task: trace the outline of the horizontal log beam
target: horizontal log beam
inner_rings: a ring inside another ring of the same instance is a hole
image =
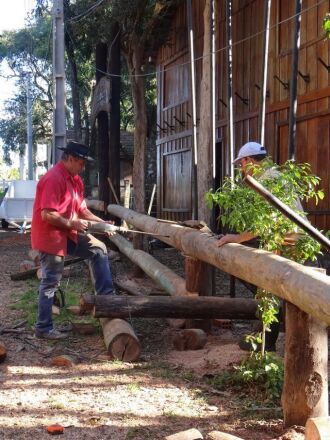
[[[188,255],[197,258],[222,270],[268,291],[294,304],[302,310],[314,317],[330,325],[330,277],[312,269],[266,251],[251,248],[237,244],[227,244],[221,248],[217,247],[217,238],[211,234],[203,233],[193,229],[171,224],[159,222],[155,218],[135,212],[117,205],[109,205],[107,209],[109,213],[123,219],[136,228],[149,233],[168,235],[170,238],[160,238],[165,242]]]
[[[234,319],[256,319],[257,302],[253,299],[236,298],[202,297],[136,297],[100,295],[83,295],[82,298],[84,303],[89,305],[94,304],[94,316],[98,318],[108,317],[109,318],[126,318],[133,317],[156,318],[211,318]]]

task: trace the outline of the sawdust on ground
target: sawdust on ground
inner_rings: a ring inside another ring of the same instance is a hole
[[[162,439],[167,435],[194,427],[204,434],[213,430],[225,431],[248,440],[264,440],[276,438],[283,432],[281,419],[243,418],[232,404],[232,395],[198,387],[193,378],[221,371],[244,357],[245,353],[238,348],[237,342],[240,332],[216,328],[203,350],[178,352],[173,350],[171,342],[172,332],[164,320],[133,320],[133,326],[142,343],[143,349],[140,361],[134,364],[104,360],[106,354],[101,335],[83,336],[74,335],[66,342],[51,342],[35,339],[31,329],[26,326],[21,333],[4,333],[0,335],[8,350],[8,357],[0,367],[0,439],[44,439],[47,435],[46,426],[55,423],[61,423],[66,429],[61,438],[70,440],[93,439],[129,440]],[[20,261],[25,260],[30,247],[29,236],[1,230],[0,235],[0,264],[2,275],[0,282],[0,328],[10,328],[25,316],[22,311],[13,310],[10,305],[29,288],[29,281],[11,282],[9,274],[18,271]],[[182,257],[169,250],[157,250],[154,255],[158,258],[163,256],[163,262],[182,274]],[[77,364],[70,368],[50,367],[50,358],[58,354],[69,354],[77,359]],[[126,273],[130,270],[130,265],[125,258],[113,262],[114,275]],[[83,264],[79,276],[89,276]],[[228,279],[223,279],[224,289],[228,289]],[[193,372],[194,376],[185,375],[185,371]],[[290,439],[299,439],[291,435]]]

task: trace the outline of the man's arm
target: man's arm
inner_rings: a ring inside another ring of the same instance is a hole
[[[220,238],[218,242],[217,241],[217,246],[220,247],[228,243],[237,243],[239,244],[250,240],[256,237],[251,233],[247,231],[245,231],[239,234],[227,234]]]
[[[47,222],[52,225],[61,229],[77,230],[79,232],[85,232],[88,227],[88,222],[82,219],[69,220],[58,213],[57,211],[49,209],[43,209],[41,212],[41,216],[42,220]]]
[[[83,219],[84,220],[98,222],[113,224],[113,222],[111,221],[106,221],[99,217],[93,214],[88,208],[85,209],[79,212],[79,218]]]

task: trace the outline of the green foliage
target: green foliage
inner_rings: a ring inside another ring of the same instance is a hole
[[[287,218],[252,189],[243,183],[241,177],[238,173],[233,181],[227,177],[222,187],[215,192],[210,191],[206,195],[208,206],[219,205],[221,209],[220,220],[224,226],[239,233],[248,231],[259,238],[261,248],[280,254],[286,257],[302,263],[309,259],[314,260],[320,251],[320,245],[306,233],[298,228],[292,221]],[[283,379],[283,370],[279,363],[275,361],[269,353],[265,353],[265,333],[270,330],[270,325],[277,320],[279,300],[268,292],[259,288],[256,297],[258,301],[258,313],[263,325],[262,333],[247,336],[247,341],[251,343],[252,351],[248,360],[243,362],[236,370],[236,380],[263,384],[266,394],[271,397],[279,396]],[[302,216],[301,208],[299,200],[306,202],[314,198],[316,204],[325,197],[322,191],[317,189],[320,179],[311,173],[310,164],[297,164],[290,160],[280,166],[274,164],[268,157],[259,164],[248,167],[248,173],[258,180],[276,197]],[[288,238],[293,232],[298,233],[294,242],[290,243]],[[261,352],[257,351],[261,346]]]
[[[210,191],[206,195],[206,199],[209,206],[218,205],[223,209],[220,218],[223,225],[239,233],[247,231],[260,238],[260,247],[269,251],[275,252],[299,262],[303,262],[308,259],[315,260],[317,254],[320,250],[320,245],[303,231],[299,230],[299,237],[297,246],[288,246],[284,238],[293,231],[297,231],[296,225],[272,206],[258,194],[243,183],[239,175],[233,181],[227,177],[222,187],[215,192]],[[260,165],[251,166],[250,173],[266,187],[272,194],[301,215],[300,207],[296,200],[307,201],[314,198],[316,205],[324,196],[323,192],[317,189],[320,179],[311,173],[309,164],[296,164],[291,160],[280,166],[274,164],[270,159],[266,159]]]
[[[210,380],[212,386],[221,390],[228,390],[228,387],[237,388],[242,392],[242,387],[247,387],[249,394],[253,393],[256,401],[273,403],[278,404],[283,385],[284,375],[284,369],[283,360],[271,353],[267,353],[263,356],[260,352],[252,352],[249,357],[238,366],[234,366],[232,370],[223,372]]]
[[[324,28],[326,38],[330,38],[330,13],[327,13],[323,20],[323,30]]]

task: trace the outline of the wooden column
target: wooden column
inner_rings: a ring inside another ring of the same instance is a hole
[[[287,303],[286,310],[285,372],[284,385],[282,396],[282,402],[284,418],[284,423],[286,427],[294,425],[304,425],[309,417],[319,417],[328,416],[328,343],[327,326],[301,310],[291,303]]]
[[[192,294],[197,294],[201,296],[207,296],[211,295],[212,290],[211,279],[212,281],[211,272],[211,266],[193,257],[187,256],[186,255],[185,260],[186,290]],[[185,323],[185,328],[198,328],[210,333],[212,325],[212,321],[205,319],[187,319]]]

